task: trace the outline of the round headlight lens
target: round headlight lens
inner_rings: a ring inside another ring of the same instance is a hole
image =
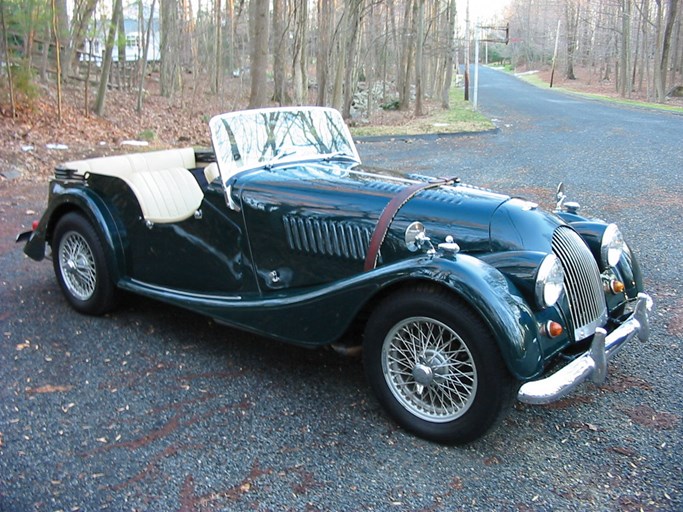
[[[603,267],[613,267],[617,265],[623,252],[624,244],[623,236],[616,224],[609,224],[603,234],[601,245],[601,256]]]
[[[536,294],[536,299],[540,307],[551,307],[557,302],[563,290],[564,272],[561,264],[558,258],[554,254],[549,254],[543,260],[537,271],[535,290]]]

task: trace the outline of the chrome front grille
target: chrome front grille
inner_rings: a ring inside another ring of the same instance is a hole
[[[356,260],[364,260],[371,235],[370,229],[351,222],[343,222],[292,215],[283,216],[285,232],[290,249],[313,254],[326,255]]]
[[[607,309],[600,272],[592,253],[580,236],[569,227],[561,226],[555,230],[552,240],[552,249],[563,265],[565,276],[564,284],[568,299],[575,340],[578,341],[594,334],[596,327],[604,325],[607,319]]]

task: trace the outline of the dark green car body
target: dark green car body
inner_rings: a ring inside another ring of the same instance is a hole
[[[408,181],[337,162],[328,162],[253,171],[242,177],[231,192],[241,211],[227,209],[222,185],[217,181],[206,185],[201,219],[191,218],[177,223],[146,226],[132,191],[118,178],[91,175],[84,179],[54,179],[50,185],[48,208],[24,251],[31,257],[41,260],[52,229],[61,215],[75,209],[87,215],[107,240],[109,260],[121,288],[190,309],[232,325],[288,342],[310,346],[327,345],[342,340],[362,310],[391,289],[419,279],[445,286],[465,299],[489,322],[512,373],[523,381],[541,374],[547,361],[575,340],[568,333],[555,339],[544,336],[540,329],[549,319],[567,324],[567,299],[543,311],[533,306],[533,279],[540,259],[551,251],[552,233],[566,222],[526,202],[461,184],[416,195],[396,216],[382,248],[380,264],[373,272],[363,272],[364,251],[382,209]],[[450,234],[462,248],[456,256],[408,251],[403,236],[409,223],[418,220],[424,224],[433,240],[443,241]],[[626,251],[617,269],[628,286],[623,296],[608,295],[611,310],[621,315],[625,301],[642,291],[642,278],[635,258]],[[606,225],[574,215],[562,215],[578,225],[580,234],[599,251],[599,240]]]
[[[604,235],[610,224],[580,216],[574,206],[551,213],[540,210],[535,204],[453,181],[441,186],[429,186],[429,178],[397,175],[366,168],[347,155],[276,162],[207,181],[202,179],[201,166],[216,159],[212,151],[195,154],[197,182],[201,189],[201,203],[191,217],[171,222],[149,222],[129,182],[111,173],[79,172],[62,166],[50,184],[48,207],[34,231],[19,236],[26,241],[25,251],[32,259],[42,260],[49,245],[55,252],[54,234],[61,218],[73,212],[85,217],[99,235],[112,282],[119,288],[192,310],[232,326],[305,347],[361,345],[363,327],[376,305],[402,290],[421,285],[433,287],[467,305],[481,319],[492,336],[509,373],[520,384],[542,377],[560,355],[588,349],[597,331],[611,333],[627,322],[637,325],[636,334],[647,329],[628,314],[644,288],[638,261],[625,244],[616,265],[604,264]],[[565,269],[565,291],[549,307],[539,302],[539,267],[552,253],[558,255]],[[380,245],[376,265],[366,267],[372,237],[390,202],[410,187],[419,189],[396,209]],[[419,222],[428,237],[417,247],[409,242],[407,233]],[[596,303],[597,310],[582,317],[580,309]],[[595,282],[589,286],[581,282],[588,273]],[[549,332],[549,325],[561,326],[561,332]]]

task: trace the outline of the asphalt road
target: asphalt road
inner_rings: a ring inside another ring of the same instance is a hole
[[[458,175],[466,182],[526,196],[550,207],[556,182],[565,180],[571,197],[594,215],[617,221],[642,261],[648,287],[656,302],[651,341],[630,345],[616,358],[604,386],[586,385],[569,398],[546,408],[518,405],[497,429],[479,442],[460,448],[438,446],[403,432],[381,412],[364,379],[360,362],[324,350],[307,351],[219,326],[206,318],[133,296],[114,314],[101,318],[82,317],[70,309],[60,295],[49,262],[35,263],[5,241],[0,256],[0,511],[152,510],[171,511],[259,510],[683,510],[683,381],[682,216],[683,117],[649,110],[619,107],[535,88],[500,73],[482,69],[479,107],[500,127],[496,134],[361,143],[359,149],[364,162],[433,175]],[[34,184],[0,206],[0,215],[43,207]]]

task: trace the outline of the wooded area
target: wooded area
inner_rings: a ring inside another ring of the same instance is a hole
[[[552,65],[555,45],[560,45],[555,63],[571,79],[577,66],[588,69],[596,81],[611,81],[622,96],[629,97],[633,91],[645,91],[650,99],[663,103],[668,92],[683,80],[683,44],[681,0],[511,0],[506,10],[487,20],[470,19],[467,0],[194,0],[116,0],[74,0],[72,11],[67,11],[67,0],[0,0],[3,63],[2,102],[11,104],[14,113],[16,101],[29,101],[38,82],[54,88],[60,102],[62,83],[84,84],[86,113],[91,107],[98,115],[105,115],[107,89],[113,86],[138,92],[134,109],[142,113],[146,78],[152,74],[158,77],[161,96],[195,95],[199,84],[206,87],[227,106],[234,108],[292,104],[315,104],[337,107],[346,118],[367,117],[377,108],[410,111],[419,116],[424,112],[424,99],[438,100],[442,108],[448,108],[449,93],[457,65],[473,60],[473,39],[502,39],[501,32],[484,27],[504,27],[509,21],[510,45],[487,43],[485,58],[531,69]],[[93,102],[88,87],[98,88]]]
[[[514,64],[532,69],[552,61],[553,49],[559,34],[560,50],[557,69],[570,79],[574,79],[576,66],[588,68],[591,80],[613,83],[620,96],[629,97],[635,92],[643,93],[648,100],[662,102],[674,87],[683,84],[683,16],[681,12],[681,0],[511,0],[507,15],[512,35],[510,50]]]

